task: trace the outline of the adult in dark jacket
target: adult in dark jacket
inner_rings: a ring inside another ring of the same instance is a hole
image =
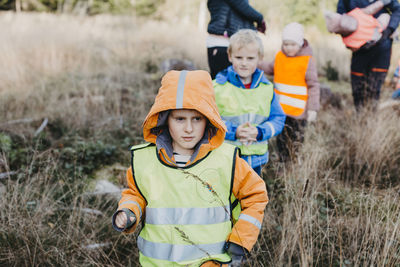
[[[351,68],[351,80],[353,100],[356,108],[358,110],[369,102],[376,103],[379,98],[381,88],[386,76],[390,63],[392,44],[391,35],[399,25],[400,17],[400,5],[397,0],[384,0],[385,4],[384,8],[375,14],[374,15],[375,19],[384,13],[389,13],[391,16],[388,27],[383,31],[381,39],[375,44],[370,47],[366,46],[352,53]],[[376,1],[364,0],[339,0],[337,6],[337,12],[341,14],[347,13],[356,8],[363,8]]]
[[[207,38],[208,57],[208,61],[211,75],[213,80],[219,71],[226,69],[231,64],[228,59],[227,50],[229,43],[229,37],[240,29],[252,29],[265,33],[266,27],[263,15],[250,6],[247,0],[208,0],[207,3],[208,9],[210,13],[210,20],[207,30],[209,34]]]

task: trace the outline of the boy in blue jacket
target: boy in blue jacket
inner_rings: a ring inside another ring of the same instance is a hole
[[[257,68],[258,63],[263,59],[263,47],[261,39],[258,37],[256,31],[247,29],[236,32],[230,39],[230,43],[228,49],[228,55],[231,66],[217,74],[214,84],[215,96],[219,112],[227,127],[227,132],[224,140],[239,147],[241,151],[242,156],[260,176],[261,174],[262,166],[268,162],[268,140],[282,131],[286,117],[273,90],[273,85],[264,75],[263,71]]]

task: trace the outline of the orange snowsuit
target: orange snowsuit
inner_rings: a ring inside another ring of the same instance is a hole
[[[373,15],[365,14],[360,8],[355,8],[347,14],[353,17],[357,20],[358,24],[357,30],[348,36],[342,38],[345,45],[350,48],[358,49],[369,41],[373,39],[374,31],[382,32],[383,29],[377,19],[372,16]]]
[[[170,71],[163,77],[160,88],[154,103],[143,124],[143,133],[145,141],[156,145],[160,163],[175,166],[175,161],[171,150],[173,145],[160,138],[165,127],[168,115],[168,110],[177,109],[193,109],[203,114],[210,121],[210,127],[206,127],[206,141],[202,140],[200,145],[194,152],[192,158],[185,166],[197,163],[224,142],[226,128],[220,117],[215,101],[213,86],[210,75],[204,71],[187,71],[182,85],[182,78],[183,72]],[[244,160],[237,155],[234,169],[232,193],[240,202],[242,210],[241,214],[254,218],[261,224],[263,220],[264,210],[268,200],[265,183]],[[128,188],[122,192],[122,196],[117,210],[128,209],[135,213],[137,220],[133,227],[125,231],[128,233],[133,232],[139,223],[146,215],[146,201],[136,186],[131,166],[127,171],[127,178]],[[260,229],[248,221],[239,219],[234,225],[231,233],[226,240],[241,246],[250,251],[256,242]],[[219,266],[210,261],[201,266]],[[181,91],[176,88],[180,87],[184,89]]]

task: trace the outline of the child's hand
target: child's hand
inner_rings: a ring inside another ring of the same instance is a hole
[[[257,127],[253,126],[248,122],[243,124],[238,127],[236,132],[236,136],[239,140],[241,142],[245,145],[249,145],[257,141],[258,130]]]
[[[308,110],[307,113],[307,122],[311,123],[312,122],[316,121],[317,116],[317,112],[312,110]]]
[[[127,226],[128,220],[127,215],[124,211],[118,213],[115,219],[115,225],[119,228],[125,228]],[[136,220],[136,218],[132,216],[130,219],[131,222],[135,222]]]

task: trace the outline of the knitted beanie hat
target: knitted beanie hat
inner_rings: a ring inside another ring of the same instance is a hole
[[[282,41],[289,40],[296,42],[300,47],[303,45],[304,41],[304,30],[302,25],[296,22],[294,22],[285,26],[282,33]]]

